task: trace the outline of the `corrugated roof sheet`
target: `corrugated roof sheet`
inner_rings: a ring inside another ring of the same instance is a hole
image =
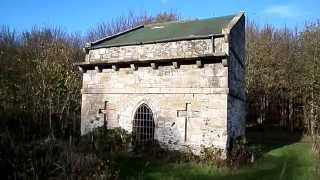
[[[170,39],[179,39],[201,36],[207,36],[215,34],[221,34],[223,28],[225,28],[228,24],[236,15],[230,15],[228,16],[218,17],[214,18],[198,20],[186,21],[177,21],[173,22],[161,23],[146,25],[128,32],[109,38],[102,40],[92,44],[92,48],[106,47],[119,46],[127,44],[135,44],[166,41]]]

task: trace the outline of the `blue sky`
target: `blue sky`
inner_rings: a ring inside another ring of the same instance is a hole
[[[146,12],[150,14],[155,14],[161,11],[170,11],[177,12],[183,19],[202,18],[232,14],[241,11],[245,11],[248,18],[255,20],[257,23],[262,25],[268,23],[280,27],[286,26],[291,27],[298,26],[302,27],[305,21],[320,19],[320,0],[314,0],[256,0],[121,0],[114,1],[102,0],[1,0],[0,7],[0,25],[5,24],[20,31],[30,29],[35,25],[40,26],[47,25],[54,26],[58,26],[70,32],[84,33],[91,27],[100,22],[107,21],[122,15],[127,15],[129,11],[139,14]]]

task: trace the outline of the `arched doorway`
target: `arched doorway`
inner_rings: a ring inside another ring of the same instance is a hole
[[[153,114],[151,110],[147,105],[143,103],[137,109],[134,116],[133,123],[133,144],[146,144],[153,143],[154,141],[154,136],[155,126]]]

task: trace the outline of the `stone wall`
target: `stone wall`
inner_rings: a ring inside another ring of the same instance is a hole
[[[191,148],[196,152],[200,150],[200,145],[210,146],[213,145],[225,150],[227,139],[227,97],[228,89],[227,68],[220,63],[214,64],[205,64],[203,68],[199,68],[195,65],[181,65],[179,69],[176,69],[171,66],[161,66],[155,70],[150,67],[140,67],[135,71],[129,68],[122,68],[118,71],[114,71],[110,69],[105,69],[100,73],[90,70],[83,74],[82,119],[81,129],[82,135],[95,127],[103,125],[104,118],[103,114],[99,113],[99,109],[104,109],[104,102],[108,100],[108,128],[121,127],[130,132],[132,131],[132,122],[135,111],[141,103],[147,104],[154,113],[156,126],[156,138],[162,145],[172,149],[182,149]],[[177,111],[186,109],[186,103],[190,103],[194,115],[187,121],[187,142],[184,138],[185,132],[185,118],[177,116]]]
[[[240,19],[234,26],[230,32],[229,39],[229,52],[228,67],[229,65],[228,72],[229,80],[228,85],[229,89],[228,102],[228,127],[229,137],[233,140],[238,137],[245,135],[245,126],[246,110],[245,79],[245,18],[243,15]]]
[[[87,62],[103,62],[114,63],[130,61],[160,60],[164,59],[187,58],[192,58],[202,56],[208,54],[219,53],[224,52],[226,45],[224,42],[223,37],[218,37],[214,39],[214,45],[211,39],[185,40],[179,41],[158,43],[152,44],[136,45],[116,47],[105,48],[95,49],[90,51],[87,57]]]
[[[129,68],[121,68],[117,71],[110,69],[104,69],[100,74],[93,70],[90,70],[83,74],[83,89],[84,91],[96,89],[98,91],[102,89],[106,92],[113,91],[119,92],[125,90],[125,93],[136,93],[139,91],[144,91],[148,93],[157,92],[166,92],[173,88],[178,92],[178,88],[192,88],[198,90],[202,90],[210,88],[227,88],[228,86],[227,76],[228,68],[223,66],[220,62],[215,64],[205,64],[205,68],[199,68],[195,65],[180,65],[180,68],[176,69],[171,66],[160,66],[155,70],[150,67],[138,67],[137,71]],[[184,93],[186,89],[183,89],[182,93]]]

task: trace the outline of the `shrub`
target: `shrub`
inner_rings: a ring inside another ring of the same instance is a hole
[[[95,129],[91,132],[82,137],[82,139],[80,143],[80,146],[87,148],[88,148],[87,144],[91,144],[90,151],[94,151],[100,155],[102,156],[106,156],[107,155],[106,159],[109,159],[111,155],[112,156],[120,155],[121,153],[125,153],[129,151],[129,149],[131,142],[131,136],[126,130],[119,128],[110,129],[106,129],[102,127]]]
[[[244,137],[238,137],[235,141],[228,153],[227,160],[227,164],[231,167],[236,167],[236,168],[249,163],[252,161],[253,153],[249,150],[248,146]]]
[[[213,146],[209,147],[203,147],[201,153],[200,153],[201,155],[200,156],[201,160],[206,161],[215,161],[220,160],[224,157],[222,157],[223,153],[223,150],[215,147]]]
[[[13,138],[11,136],[9,132],[4,132],[0,134],[0,167],[2,170],[1,179],[119,179],[119,171],[115,161],[111,159],[106,159],[111,157],[110,152],[102,150],[98,151],[91,148],[92,145],[83,143],[78,145],[69,143],[50,137],[45,139],[41,139],[23,142],[17,141]]]

